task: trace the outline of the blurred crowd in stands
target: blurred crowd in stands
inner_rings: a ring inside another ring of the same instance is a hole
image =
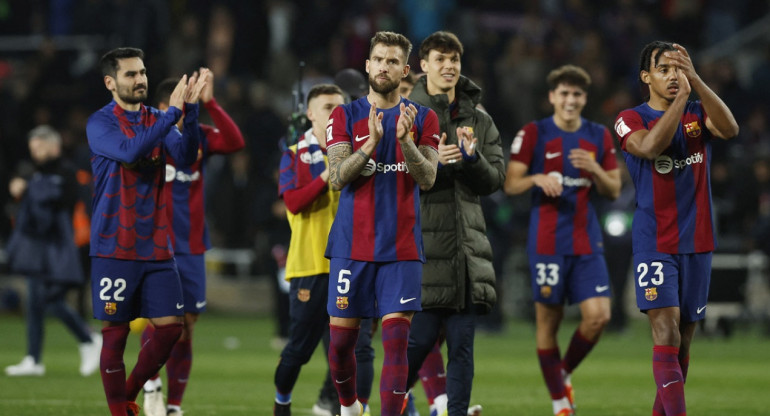
[[[0,248],[7,240],[15,208],[6,185],[18,162],[27,158],[27,132],[41,124],[51,125],[62,133],[67,156],[83,169],[89,169],[89,152],[85,134],[86,118],[108,100],[97,65],[100,54],[118,45],[144,48],[152,98],[153,86],[168,76],[177,77],[206,65],[216,74],[216,98],[239,125],[247,141],[246,150],[227,157],[212,157],[207,178],[208,218],[215,247],[254,249],[257,257],[255,274],[272,272],[280,261],[280,244],[287,244],[289,230],[277,195],[276,172],[281,153],[280,142],[294,107],[299,61],[305,62],[302,91],[319,82],[332,82],[336,73],[348,67],[362,71],[371,36],[377,30],[391,30],[406,34],[417,48],[424,37],[440,28],[455,32],[464,43],[463,73],[484,88],[483,104],[502,133],[505,153],[516,132],[528,121],[549,115],[545,76],[553,68],[569,62],[587,68],[593,79],[584,116],[611,127],[617,113],[644,101],[638,81],[640,51],[647,42],[658,39],[682,43],[693,55],[697,70],[734,112],[742,131],[734,143],[714,145],[712,181],[721,251],[743,252],[758,248],[770,253],[770,4],[765,0],[542,0],[503,1],[485,0],[257,0],[0,0],[0,207]],[[498,278],[503,278],[503,262],[517,247],[523,248],[529,204],[528,197],[510,198],[498,193],[485,200],[489,232],[497,258]],[[412,69],[419,71],[418,54],[411,53]]]

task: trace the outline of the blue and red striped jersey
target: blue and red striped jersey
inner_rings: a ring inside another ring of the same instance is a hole
[[[216,127],[203,124],[195,127],[201,140],[195,161],[191,164],[178,163],[173,157],[167,157],[165,174],[166,186],[166,213],[172,220],[172,240],[175,253],[194,254],[203,254],[211,245],[205,218],[204,172],[208,157],[213,154],[229,154],[244,148],[246,142],[237,126],[218,104],[214,99],[204,104]],[[187,127],[183,134],[187,134]]]
[[[383,114],[383,136],[360,176],[342,189],[337,213],[331,230],[325,256],[331,258],[345,258],[360,261],[372,261],[381,262],[414,260],[425,261],[421,232],[419,186],[410,175],[400,146],[396,138],[396,127],[400,112],[399,105],[392,108],[376,111]],[[327,149],[342,143],[350,144],[354,153],[369,139],[368,119],[370,106],[366,96],[353,102],[336,108],[330,116],[327,129]],[[437,116],[433,110],[402,98],[404,105],[414,104],[418,111],[410,134],[417,146],[427,146],[437,149],[439,137],[439,125]]]
[[[580,128],[574,132],[566,132],[557,127],[551,116],[528,124],[519,132],[512,143],[510,160],[528,165],[528,174],[546,174],[558,177],[564,189],[560,197],[547,197],[539,187],[532,187],[532,206],[530,214],[528,246],[529,252],[544,255],[582,255],[603,252],[601,229],[594,209],[590,201],[590,193],[593,183],[590,173],[574,167],[568,159],[571,149],[583,149],[593,154],[604,170],[617,169],[615,150],[611,135],[606,127],[582,118]]]
[[[637,130],[651,130],[665,112],[653,109],[646,103],[620,113],[615,124],[615,129],[624,153],[624,157],[636,189],[637,208],[633,219],[632,236],[634,252],[653,251],[674,254],[699,253],[713,251],[715,247],[715,236],[713,223],[710,178],[711,148],[711,134],[705,127],[706,115],[700,101],[688,101],[671,144],[661,155],[652,160],[636,157],[626,151],[626,139]]]
[[[91,162],[94,185],[90,255],[131,260],[165,260],[173,256],[168,216],[165,210],[166,198],[163,190],[165,183],[165,161],[167,156],[193,163],[199,143],[198,133],[182,136],[175,124],[181,115],[180,109],[172,107],[166,112],[142,105],[139,111],[126,111],[114,101],[91,115],[87,124],[87,136],[91,152]],[[185,126],[188,122],[197,124],[198,105],[186,104]]]

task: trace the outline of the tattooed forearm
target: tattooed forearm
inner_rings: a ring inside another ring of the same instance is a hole
[[[369,159],[368,155],[360,149],[351,154],[352,146],[345,144],[339,144],[328,149],[329,169],[329,182],[334,190],[339,190],[359,176]]]
[[[431,188],[435,181],[437,169],[438,154],[435,149],[425,146],[421,146],[417,148],[413,141],[409,140],[400,143],[402,151],[409,172],[422,190],[427,190]]]

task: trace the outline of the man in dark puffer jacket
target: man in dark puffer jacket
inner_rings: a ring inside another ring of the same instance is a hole
[[[426,261],[423,269],[422,286],[422,312],[418,312],[413,319],[408,348],[409,368],[408,385],[413,385],[423,361],[443,331],[446,337],[449,358],[446,381],[449,416],[466,414],[470,398],[473,374],[473,345],[476,315],[489,312],[496,301],[495,282],[491,247],[486,235],[486,226],[480,203],[480,196],[491,194],[501,188],[504,180],[504,166],[500,135],[490,116],[478,107],[482,90],[467,78],[460,75],[463,46],[457,37],[450,32],[438,31],[424,40],[420,48],[421,69],[427,74],[418,80],[409,98],[434,110],[438,114],[442,136],[439,143],[439,167],[434,187],[421,193],[422,224]]]

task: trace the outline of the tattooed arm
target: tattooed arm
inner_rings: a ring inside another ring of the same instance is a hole
[[[363,147],[351,154],[352,150],[352,146],[345,143],[341,143],[327,149],[329,164],[329,182],[333,190],[340,190],[346,185],[358,177],[371,156],[364,152]]]
[[[437,169],[438,157],[437,151],[429,146],[422,145],[418,148],[412,140],[407,140],[400,143],[401,148],[409,173],[419,185],[421,190],[426,190],[431,189],[435,181]]]

